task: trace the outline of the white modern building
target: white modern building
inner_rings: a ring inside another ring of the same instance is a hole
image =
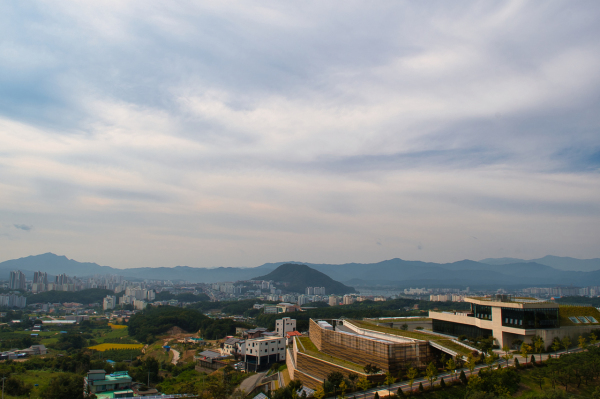
[[[279,337],[285,337],[287,333],[292,331],[296,331],[296,320],[288,317],[284,317],[284,318],[277,320],[276,321],[276,325],[275,331]]]
[[[275,363],[285,362],[286,356],[286,339],[283,337],[261,337],[263,338],[248,339],[242,342],[237,343],[239,353],[242,354],[247,365],[248,370],[254,371],[266,368]]]

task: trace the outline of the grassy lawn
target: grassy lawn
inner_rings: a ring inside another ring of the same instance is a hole
[[[282,375],[285,387],[286,386],[289,384],[289,383],[291,379],[290,378],[289,373],[287,369],[286,369],[282,371]]]
[[[95,340],[99,343],[103,343],[107,339],[118,339],[128,337],[128,331],[127,327],[122,329],[104,330],[102,330],[102,335]]]
[[[18,378],[26,383],[33,385],[38,384],[39,386],[32,389],[30,397],[33,398],[39,398],[43,397],[45,391],[48,386],[53,378],[55,378],[61,374],[61,372],[41,371],[28,371],[21,374],[13,374]],[[23,397],[15,397],[5,394],[5,399],[20,398],[25,398]]]
[[[434,335],[416,331],[406,331],[394,328],[380,326],[366,321],[354,320],[349,321],[358,327],[389,334],[404,337],[435,342],[452,350],[466,357],[471,351],[468,349],[460,345],[455,343],[450,339]]]
[[[298,346],[298,350],[309,355],[329,362],[355,371],[359,373],[364,374],[364,370],[362,366],[324,353],[319,351],[309,337],[300,337],[296,339],[299,339],[302,344]],[[302,345],[305,348],[302,351]]]

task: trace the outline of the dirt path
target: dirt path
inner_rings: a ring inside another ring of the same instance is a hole
[[[172,364],[176,365],[180,357],[180,352],[174,349],[172,349],[170,350],[174,353],[173,354]]]

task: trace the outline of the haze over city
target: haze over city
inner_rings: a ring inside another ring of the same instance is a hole
[[[0,261],[48,252],[119,268],[186,265],[195,267],[250,266],[289,260],[318,263],[374,262],[394,258],[439,262],[496,257],[538,258],[547,255],[600,258],[600,113],[600,9],[597,2],[395,2],[207,3],[193,2],[103,2],[4,2],[0,9]]]

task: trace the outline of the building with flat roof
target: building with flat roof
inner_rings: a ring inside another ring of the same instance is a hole
[[[285,337],[287,333],[292,331],[296,331],[296,320],[288,317],[284,317],[284,318],[276,320],[276,327],[275,331],[278,336]]]
[[[593,316],[600,313],[594,308],[588,307],[569,307],[574,315],[565,320],[561,313],[559,305],[553,302],[537,300],[533,298],[515,298],[509,295],[495,295],[490,297],[468,297],[463,300],[471,304],[471,311],[459,312],[442,312],[430,311],[429,316],[432,320],[432,327],[434,332],[457,336],[463,335],[474,338],[492,336],[497,342],[500,347],[511,346],[512,342],[518,340],[529,343],[535,335],[543,338],[546,346],[550,346],[555,338],[576,337],[584,333],[590,332],[600,326],[600,316]]]
[[[240,353],[244,356],[244,361],[247,365],[248,369],[254,371],[263,369],[268,367],[274,363],[280,363],[286,360],[286,339],[283,337],[262,337],[260,338],[250,339],[237,343]]]
[[[131,387],[132,381],[132,377],[129,376],[127,371],[123,371],[107,374],[105,370],[90,370],[85,378],[85,385],[87,388],[89,393],[95,394],[104,392],[117,391],[128,391]]]

